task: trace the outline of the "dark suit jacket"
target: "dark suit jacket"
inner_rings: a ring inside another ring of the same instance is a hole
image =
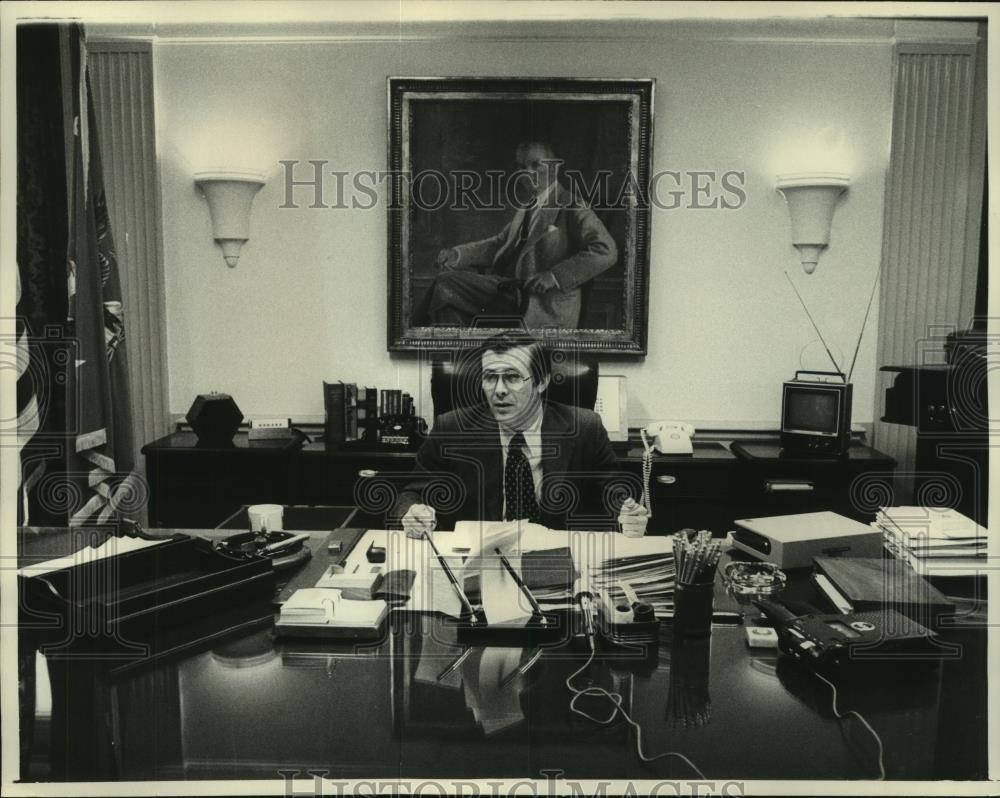
[[[498,424],[491,416],[488,406],[484,404],[445,413],[437,418],[433,430],[418,453],[411,481],[405,487],[395,505],[393,516],[398,520],[414,502],[426,504],[436,509],[439,529],[451,529],[457,520],[502,520],[503,453]],[[542,424],[542,481],[539,505],[542,523],[551,528],[566,528],[569,521],[574,528],[612,528],[617,514],[609,488],[624,487],[615,456],[599,416],[592,411],[549,402],[545,407]]]
[[[589,207],[560,184],[536,214],[514,263],[509,262],[517,245],[517,234],[527,211],[519,208],[510,222],[496,235],[483,240],[456,246],[460,258],[457,268],[493,273],[523,281],[538,273],[551,270],[560,287],[540,296],[531,295],[524,313],[525,323],[528,328],[552,326],[574,328],[578,325],[581,306],[581,286],[616,263],[618,256],[616,244],[603,224]]]

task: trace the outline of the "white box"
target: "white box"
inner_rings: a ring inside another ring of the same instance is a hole
[[[870,526],[829,511],[736,520],[738,529],[731,533],[734,547],[764,561],[772,563],[783,569],[810,567],[814,556],[843,556],[877,558],[881,556],[882,535]]]

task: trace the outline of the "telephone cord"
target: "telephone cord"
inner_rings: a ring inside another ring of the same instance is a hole
[[[703,781],[708,779],[689,758],[678,752],[665,752],[652,756],[645,755],[642,750],[642,729],[639,723],[633,720],[622,706],[623,698],[619,693],[611,692],[603,688],[594,686],[581,689],[572,686],[572,680],[589,667],[594,659],[595,651],[592,646],[588,660],[578,669],[566,679],[567,689],[574,694],[569,705],[571,711],[593,722],[603,725],[610,724],[615,718],[620,713],[627,723],[635,729],[636,735],[636,750],[641,761],[650,762],[669,757],[676,757],[682,759]],[[610,715],[605,719],[596,717],[578,708],[575,703],[583,696],[604,696],[615,706]]]
[[[652,467],[652,451],[648,441],[645,428],[640,428],[640,433],[644,448],[642,459],[642,472],[643,476],[642,497],[642,503],[648,515],[651,515],[651,505],[649,492]]]
[[[843,719],[848,716],[853,715],[858,718],[875,740],[878,747],[878,763],[880,774],[878,780],[885,780],[885,773],[883,755],[884,751],[882,741],[880,737],[874,730],[865,718],[856,711],[852,710],[842,713],[837,710],[837,688],[833,683],[817,672],[814,672],[816,676],[830,687],[832,691],[832,710],[835,716],[839,719]]]

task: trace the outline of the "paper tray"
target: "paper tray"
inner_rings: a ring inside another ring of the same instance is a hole
[[[178,534],[159,545],[61,569],[37,576],[18,578],[23,606],[32,610],[55,613],[63,620],[56,632],[65,637],[69,630],[85,630],[88,637],[115,634],[134,640],[149,639],[161,627],[175,626],[273,593],[275,581],[271,561],[264,558],[237,559],[216,551],[209,541]]]

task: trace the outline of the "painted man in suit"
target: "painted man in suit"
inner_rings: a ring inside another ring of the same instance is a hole
[[[414,311],[415,325],[438,324],[466,326],[478,315],[521,316],[527,328],[559,327],[578,328],[581,308],[581,286],[616,263],[618,255],[614,240],[591,209],[558,181],[559,163],[548,143],[524,142],[516,149],[520,186],[530,186],[531,202],[517,210],[512,220],[496,236],[442,250],[436,260],[441,272]]]
[[[616,459],[600,417],[592,411],[543,400],[550,378],[549,357],[539,342],[520,331],[508,331],[488,340],[480,351],[483,403],[438,416],[432,431],[417,455],[412,481],[403,490],[393,512],[410,534],[433,528],[436,515],[440,528],[452,528],[455,520],[497,520],[528,519],[553,528],[565,528],[568,513],[578,518],[613,519],[614,509],[604,507],[606,483],[619,475]]]

